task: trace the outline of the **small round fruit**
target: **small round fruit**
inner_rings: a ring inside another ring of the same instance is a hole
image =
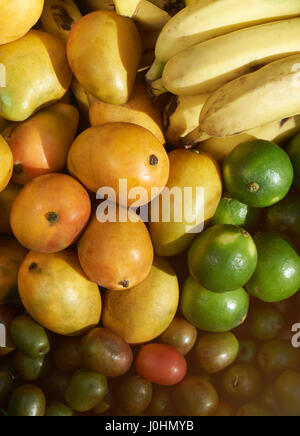
[[[177,384],[185,377],[187,369],[187,364],[185,358],[181,353],[171,346],[157,343],[153,343],[142,346],[136,358],[135,367],[138,374],[145,379],[150,381],[153,383],[166,386],[171,386]]]
[[[89,369],[108,377],[118,377],[123,375],[130,369],[133,358],[133,354],[131,348],[120,336],[105,328],[96,328],[89,331],[82,339],[80,347],[80,352],[84,365]]]
[[[198,341],[195,347],[195,359],[203,371],[209,374],[216,373],[221,371],[232,364],[236,360],[239,350],[239,342],[232,332],[223,333],[206,334],[199,337]]]
[[[290,190],[293,180],[293,167],[288,155],[285,151],[274,143],[261,140],[257,140],[241,144],[232,151],[225,160],[223,169],[223,173],[226,186],[232,196],[242,202],[250,206],[260,208],[267,207],[278,202],[284,198]]]
[[[287,299],[294,295],[300,288],[300,259],[296,251],[288,241],[285,236],[280,233],[274,232],[265,232],[256,234],[255,240],[258,252],[258,265],[255,273],[246,286],[248,291],[260,300],[267,302],[279,302]]]
[[[174,412],[172,403],[171,398],[171,388],[166,386],[154,385],[153,388],[153,393],[151,402],[147,410],[147,415],[152,416],[174,416]]]
[[[222,384],[225,391],[229,396],[233,399],[244,401],[255,399],[261,388],[261,383],[262,379],[258,371],[252,366],[248,364],[244,363],[238,363],[228,369],[225,373],[222,380]]]
[[[62,403],[57,401],[53,401],[47,406],[45,416],[60,416],[58,417],[65,416],[73,416],[73,410],[64,404]]]
[[[137,415],[144,412],[148,407],[151,401],[152,397],[153,390],[151,382],[133,374],[134,375],[127,375],[123,378],[121,380],[118,386],[117,393],[118,403],[123,410],[130,415],[136,416]]]
[[[185,355],[189,353],[194,346],[197,338],[197,329],[190,323],[184,319],[180,317],[175,317],[169,327],[165,331],[157,340],[162,343],[173,347],[178,350],[181,354]]]
[[[260,209],[252,208],[245,204],[237,200],[227,193],[225,193],[219,204],[218,208],[214,216],[212,221],[212,225],[232,225],[239,226],[246,229],[250,229],[254,227],[258,223],[261,213]]]
[[[174,406],[179,414],[183,416],[213,416],[217,410],[219,402],[218,395],[212,384],[200,377],[193,377],[189,376],[173,388],[172,395],[172,399]]]
[[[256,305],[252,311],[250,311],[247,321],[247,327],[250,334],[256,339],[263,341],[268,341],[276,338],[280,333],[283,329],[285,325],[285,321],[283,316],[279,310],[275,307],[269,304],[263,304],[261,305]]]
[[[170,265],[168,261],[162,258],[155,258],[152,268],[148,277],[139,285],[125,292],[107,291],[104,296],[104,300],[102,321],[104,326],[121,336],[128,344],[138,344],[148,342],[162,334],[171,323],[177,311],[179,298],[179,289],[177,277],[173,269]]]
[[[79,350],[80,346],[81,338],[77,337],[68,337],[62,336],[58,338],[58,343],[55,343],[53,354],[53,361],[57,369],[63,372],[68,373],[73,373],[83,367],[82,362]]]
[[[20,191],[13,204],[11,212],[11,227],[15,236],[22,245],[27,248],[34,251],[46,253],[54,253],[63,250],[75,242],[86,225],[89,219],[91,212],[91,203],[88,194],[79,182],[67,175],[54,173],[35,178],[31,181]]]
[[[289,416],[300,416],[300,373],[295,371],[285,371],[277,379],[274,384],[274,393],[275,397],[285,414]]]
[[[300,134],[298,134],[290,143],[287,150],[292,162],[294,169],[294,183],[296,187],[300,189]]]
[[[242,417],[270,417],[274,415],[269,411],[269,410],[262,406],[258,404],[254,403],[248,403],[241,407],[237,412],[235,416]]]
[[[183,288],[183,292],[181,296],[181,309],[186,319],[200,329],[212,333],[220,333],[229,331],[237,327],[245,321],[249,307],[249,297],[246,291],[242,288],[230,292],[222,293],[215,293],[208,290],[203,287],[190,276],[186,281]]]
[[[139,284],[147,278],[152,266],[154,253],[152,244],[149,233],[145,224],[134,212],[128,211],[128,220],[125,222],[99,222],[96,216],[92,219],[78,244],[78,255],[81,266],[91,281],[95,282],[100,286],[112,290],[117,290],[122,291],[127,290]],[[127,215],[127,208],[125,212]]]
[[[28,417],[40,416],[44,416],[46,407],[46,401],[45,396],[42,390],[36,386],[32,385],[22,385],[15,389],[12,394],[9,403],[8,412],[9,416]]]
[[[29,356],[33,358],[38,358],[47,354],[50,350],[50,345],[48,336],[45,330],[42,326],[38,324],[27,315],[18,315],[13,321],[11,325],[10,330],[11,336],[17,348]]]
[[[264,343],[258,351],[257,356],[257,363],[259,368],[261,372],[270,377],[276,377],[282,372],[286,370],[298,370],[300,363],[300,359],[299,350],[293,347],[288,341],[278,340],[275,340]]]
[[[252,238],[248,232],[237,226],[225,225],[216,225],[205,230],[194,242],[189,250],[188,259],[189,269],[191,274],[201,285],[214,292],[226,292],[234,290],[244,286],[254,274],[257,263],[257,252],[255,244]]]
[[[214,416],[219,417],[230,417],[234,415],[234,410],[232,406],[230,404],[226,403],[219,403],[218,409],[217,410]]]
[[[67,405],[74,410],[78,412],[86,412],[94,408],[105,396],[107,392],[107,382],[106,377],[96,373],[83,369],[77,371],[72,377],[68,386],[65,392],[65,400]]]
[[[14,353],[13,360],[13,366],[15,370],[21,378],[23,380],[27,382],[31,382],[36,380],[40,378],[45,375],[49,366],[49,362],[45,356],[42,356],[33,358],[29,356],[18,350]]]
[[[27,311],[38,323],[49,330],[62,335],[76,336],[95,326],[99,323],[101,312],[101,297],[98,286],[94,283],[88,280],[81,268],[76,255],[71,249],[54,254],[46,254],[30,252],[25,259],[19,271],[18,283],[21,300]]]

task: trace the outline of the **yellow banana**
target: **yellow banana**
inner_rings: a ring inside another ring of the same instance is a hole
[[[298,54],[273,62],[254,72],[240,77],[225,85],[212,94],[205,104],[200,115],[199,124],[200,129],[209,135],[218,137],[231,136],[238,134],[268,123],[293,116],[300,113],[300,55]]]
[[[170,18],[170,15],[165,11],[161,9],[154,4],[147,0],[113,0],[114,2],[115,8],[118,14],[134,19],[137,24],[143,29],[148,30],[153,30],[157,29],[160,30],[167,22]]]
[[[221,35],[227,34],[237,30],[264,23],[299,16],[300,14],[300,4],[299,0],[244,0],[240,1],[234,0],[190,0],[186,2],[186,7],[172,18],[164,27],[158,39],[156,47],[156,63],[147,75],[148,80],[158,80],[161,69],[157,64],[159,63],[163,65],[180,52],[196,44],[203,42]]]
[[[65,41],[67,40],[70,31],[72,27],[82,16],[77,6],[73,0],[45,0],[43,12],[41,18],[44,30],[53,35]]]
[[[182,139],[196,128],[199,123],[199,117],[202,109],[210,94],[205,94],[197,96],[182,96],[184,97],[172,96],[163,113],[165,133],[168,144],[174,147],[179,147],[183,146]],[[209,137],[203,133],[203,135],[198,137],[198,142],[203,141]]]
[[[194,95],[214,91],[227,82],[252,71],[260,66],[281,58],[300,52],[300,17],[291,19],[279,21],[251,27],[227,34],[196,45],[185,50],[172,58],[166,65],[163,72],[162,83],[166,89],[176,95]]]
[[[205,141],[198,145],[198,149],[211,154],[220,162],[224,160],[227,155],[236,147],[240,144],[255,139],[261,139],[274,142],[280,145],[283,142],[291,138],[300,131],[300,115],[299,115],[271,123],[246,132],[243,134],[222,138],[213,137]]]

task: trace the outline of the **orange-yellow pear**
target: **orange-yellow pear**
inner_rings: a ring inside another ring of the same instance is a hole
[[[67,52],[69,63],[74,74],[83,87],[95,97],[108,103],[115,104],[125,104],[129,99],[132,91],[140,61],[141,53],[141,39],[137,28],[131,19],[125,17],[119,16],[113,11],[95,11],[81,18],[73,27],[69,35],[67,43]]]
[[[28,118],[35,112],[42,107],[50,104],[60,99],[66,92],[71,84],[72,75],[67,60],[64,43],[50,34],[36,30],[31,30],[22,38],[16,41],[1,46],[0,53],[0,116],[11,121],[23,121]]]
[[[44,4],[44,0],[0,0],[0,45],[14,41],[22,37],[34,26],[41,16]]]

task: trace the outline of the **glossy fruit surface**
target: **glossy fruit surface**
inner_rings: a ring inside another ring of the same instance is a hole
[[[299,417],[300,411],[300,373],[295,371],[285,371],[277,379],[274,384],[274,393],[277,400],[285,414],[289,416],[294,415]]]
[[[45,416],[73,416],[73,410],[62,403],[57,401],[54,401],[47,405]]]
[[[257,356],[257,363],[260,371],[269,377],[275,377],[285,370],[296,370],[299,368],[300,360],[299,350],[293,348],[289,342],[281,340],[273,340],[263,344],[258,351]]]
[[[153,246],[147,229],[145,225],[142,221],[134,212],[125,210],[125,214],[128,214],[128,221],[124,222],[99,222],[96,216],[93,217],[78,244],[78,255],[81,266],[89,278],[100,286],[109,289],[122,291],[130,289],[139,284],[146,279],[151,269],[153,261]]]
[[[80,346],[80,352],[84,365],[89,369],[108,377],[117,377],[121,376],[127,372],[131,366],[133,358],[132,351],[130,347],[120,336],[105,328],[97,328],[89,331],[82,339]]]
[[[194,351],[195,355],[195,359],[203,371],[207,373],[216,373],[221,371],[232,364],[237,357],[239,350],[239,342],[233,333],[230,332],[226,333],[221,333],[201,335],[198,340]]]
[[[103,187],[108,187],[114,190],[115,198],[108,197],[110,201],[117,202],[125,207],[133,205],[137,207],[146,204],[152,200],[154,196],[158,195],[167,183],[169,175],[169,159],[163,145],[149,130],[135,124],[120,122],[111,122],[90,128],[81,133],[73,143],[70,149],[68,159],[68,166],[69,172],[82,182],[91,192],[96,192]],[[143,188],[144,192],[140,195],[134,192],[135,188]],[[121,179],[126,183],[127,191],[124,196],[125,187],[120,186]],[[106,191],[103,195],[98,198],[104,198]]]
[[[112,11],[97,11],[87,15],[79,20],[73,27],[69,35],[67,45],[67,52],[69,63],[74,74],[84,88],[97,98],[108,103],[117,104],[123,104],[127,102],[130,97],[138,68],[141,54],[141,42],[139,33],[133,21],[128,18],[120,16]],[[90,68],[91,59],[93,63],[93,69]]]
[[[33,358],[38,358],[47,354],[50,350],[50,345],[48,336],[44,328],[38,324],[27,315],[18,315],[13,321],[10,327],[11,336],[18,349],[29,356]]]
[[[272,232],[266,232],[264,233],[258,233],[255,238],[258,251],[258,263],[256,271],[254,275],[246,286],[248,291],[260,300],[267,302],[279,302],[287,299],[295,294],[300,289],[300,258],[295,250],[283,234]]]
[[[172,395],[172,399],[174,406],[179,414],[183,416],[213,416],[217,409],[219,401],[218,399],[218,395],[214,387],[204,379],[200,377],[190,377],[185,378],[183,381],[173,388]]]
[[[239,363],[234,365],[227,370],[223,376],[222,383],[224,389],[227,394],[232,398],[239,400],[250,400],[255,399],[261,388],[261,383],[262,379],[260,373],[252,366],[248,364],[244,363]]]
[[[14,234],[21,244],[31,250],[46,253],[54,253],[63,250],[75,242],[86,225],[89,219],[91,212],[91,205],[89,195],[82,186],[73,178],[67,175],[54,173],[38,177],[30,181],[19,193],[13,204],[11,212],[11,226]],[[32,204],[29,209],[28,204]]]
[[[156,384],[170,386],[177,384],[184,378],[187,370],[187,364],[185,359],[181,353],[174,348],[168,345],[156,343],[143,345],[137,356],[135,363],[135,367],[138,374],[142,377]]]
[[[28,356],[20,351],[15,351],[13,358],[13,365],[15,370],[24,381],[29,382],[34,381],[46,374],[47,368],[47,357],[43,356],[33,358]]]
[[[197,338],[197,330],[194,326],[184,319],[180,317],[175,317],[169,327],[165,331],[159,338],[159,342],[169,345],[173,347],[178,350],[181,354],[185,355],[189,353],[194,346]]]
[[[74,410],[80,412],[86,412],[94,408],[105,396],[107,392],[107,382],[106,377],[96,373],[83,369],[78,371],[73,375],[71,380],[65,392],[65,399],[68,406]]]
[[[177,277],[173,269],[170,265],[168,261],[162,258],[155,258],[153,266],[148,277],[139,285],[127,291],[123,292],[107,291],[104,296],[102,321],[105,327],[120,335],[124,340],[130,344],[136,344],[148,342],[162,334],[171,323],[177,311],[179,298],[179,289]]]
[[[261,140],[257,140],[246,143],[240,145],[233,150],[225,160],[223,170],[224,177],[226,186],[231,195],[240,201],[253,207],[266,207],[276,203],[286,196],[292,184],[294,172],[290,159],[286,152],[274,143]]]
[[[193,243],[189,251],[188,258],[189,269],[192,276],[206,288],[214,292],[226,292],[234,290],[244,286],[254,274],[257,263],[257,252],[255,244],[250,234],[246,231],[239,227],[230,225],[216,225],[204,231]]]
[[[144,379],[137,375],[127,375],[121,379],[117,392],[117,397],[120,405],[124,410],[127,414],[135,416],[145,411],[148,407],[151,401],[153,389],[150,381]]]
[[[249,296],[243,288],[238,289],[234,291],[223,293],[215,293],[208,290],[203,287],[190,276],[185,282],[181,299],[181,309],[186,319],[200,329],[206,331],[214,333],[220,333],[229,331],[243,323],[247,315],[249,307]]]
[[[56,333],[66,335],[78,335],[97,325],[100,319],[101,311],[101,297],[98,286],[94,283],[88,280],[81,268],[76,255],[72,250],[66,250],[62,252],[54,254],[45,254],[30,252],[25,259],[19,271],[19,291],[22,302],[29,314],[44,327]]]
[[[171,399],[171,388],[169,387],[157,385],[153,385],[153,393],[151,402],[147,410],[147,415],[152,416],[174,416],[174,410],[173,405]]]
[[[44,394],[41,389],[33,385],[22,385],[15,389],[12,394],[9,402],[9,406],[8,410],[9,416],[23,416],[25,417],[44,416],[46,407],[46,400]]]
[[[217,210],[213,218],[212,223],[214,225],[222,224],[223,225],[234,225],[239,226],[246,229],[250,229],[254,227],[258,222],[260,217],[260,210],[258,209],[252,208],[245,204],[237,200],[227,193],[225,193],[222,198],[220,202]]]

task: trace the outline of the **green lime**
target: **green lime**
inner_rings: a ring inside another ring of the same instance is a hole
[[[250,229],[254,227],[258,223],[261,212],[261,209],[253,208],[235,199],[227,192],[222,198],[215,214],[212,221],[212,225],[223,224],[229,224],[238,226],[242,227],[246,229]]]
[[[203,287],[190,276],[184,284],[183,291],[181,298],[181,310],[186,319],[201,330],[213,333],[220,333],[229,331],[241,325],[246,319],[249,307],[249,297],[246,291],[242,288],[230,292],[222,293],[215,293],[208,290]]]
[[[266,217],[267,225],[270,230],[274,230],[292,234],[293,235],[300,237],[300,203],[299,194],[293,193],[289,193],[283,200],[276,204],[270,207],[266,211]]]
[[[287,150],[292,162],[294,169],[294,183],[297,188],[300,188],[300,134],[298,134],[290,143]]]
[[[256,234],[255,240],[258,251],[258,265],[255,273],[249,282],[246,286],[249,292],[260,300],[267,302],[279,302],[287,299],[294,295],[300,288],[300,259],[297,253],[283,234],[276,232],[265,232]]]
[[[261,140],[257,140],[241,144],[230,153],[225,160],[223,168],[223,173],[226,186],[231,195],[240,201],[252,207],[261,208],[271,206],[284,198],[288,193],[293,182],[293,166],[287,153],[281,148],[274,143]]]
[[[207,229],[195,240],[190,249],[188,256],[189,269],[192,276],[207,289],[216,292],[223,292],[232,291],[244,286],[250,279],[255,271],[257,263],[257,252],[255,244],[252,238],[248,232],[239,227],[230,225],[217,225]]]

